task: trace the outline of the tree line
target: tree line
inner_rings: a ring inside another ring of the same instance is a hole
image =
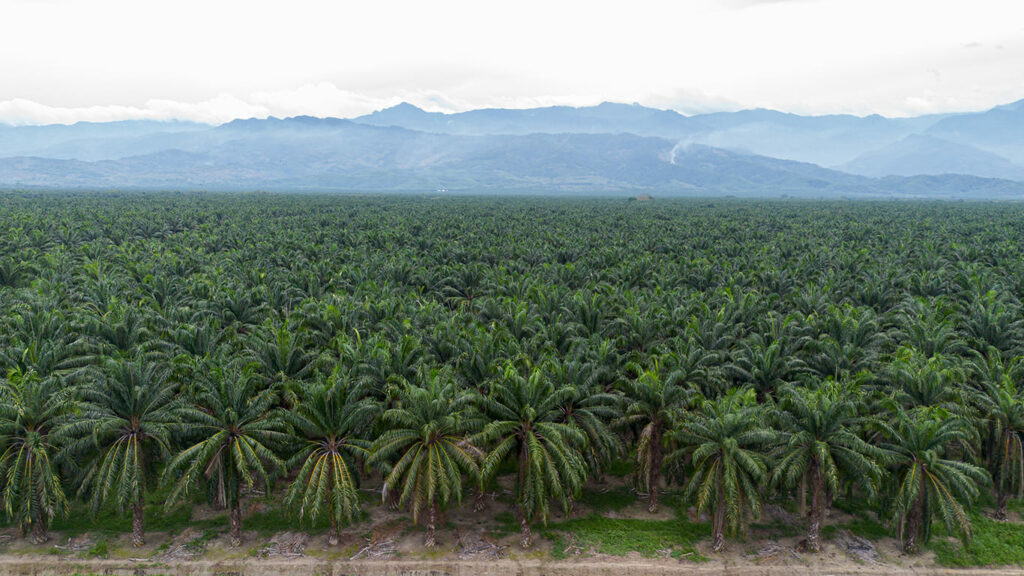
[[[276,488],[295,517],[330,522],[330,539],[360,516],[359,484],[371,474],[382,478],[382,500],[426,525],[428,547],[447,508],[494,489],[497,476],[510,473],[523,547],[555,508],[567,511],[585,486],[623,459],[633,462],[633,484],[656,513],[661,490],[675,484],[712,524],[712,548],[717,551],[771,500],[795,500],[806,513],[806,549],[820,550],[826,512],[835,498],[869,501],[911,552],[917,550],[937,521],[965,540],[970,538],[969,512],[990,500],[999,519],[1024,487],[1024,397],[1020,394],[1022,329],[1021,209],[1013,205],[687,201],[636,204],[613,200],[461,199],[247,195],[80,195],[12,194],[0,200],[2,331],[0,335],[0,487],[6,515],[37,541],[76,498],[133,515],[133,543],[144,541],[143,511],[148,490],[167,489],[167,507],[200,495],[228,511],[232,543],[241,541],[243,495]]]

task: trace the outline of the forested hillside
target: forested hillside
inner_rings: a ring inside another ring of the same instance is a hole
[[[290,518],[329,524],[332,537],[381,499],[424,527],[430,547],[448,509],[510,485],[507,503],[484,513],[510,516],[525,548],[554,514],[578,503],[589,485],[622,468],[649,508],[695,506],[698,523],[708,522],[714,552],[745,530],[769,501],[805,512],[805,549],[820,549],[831,507],[867,510],[912,553],[937,531],[969,541],[978,519],[1016,517],[1011,504],[1024,487],[1024,396],[1020,358],[1024,341],[1024,207],[1018,204],[410,197],[383,196],[5,194],[0,206],[0,492],[7,520],[38,542],[73,509],[132,516],[134,539],[142,544],[150,512],[205,500],[226,511],[234,544],[242,539],[245,499],[266,492],[277,495]],[[385,486],[372,505],[360,498],[356,487],[372,478]]]

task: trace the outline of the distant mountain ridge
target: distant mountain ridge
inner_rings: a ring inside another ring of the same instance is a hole
[[[575,108],[564,106],[528,109],[484,109],[452,114],[430,113],[406,103],[355,118],[355,122],[385,127],[398,127],[427,132],[470,135],[499,134],[519,135],[537,133],[628,133],[745,151],[763,155],[827,165],[837,165],[851,160],[861,154],[927,128],[944,117],[930,116],[906,119],[889,119],[876,115],[865,117],[846,115],[804,116],[760,109],[686,116],[673,111],[606,102],[596,106]]]
[[[1013,159],[1024,158],[1024,104],[1024,100],[981,113],[891,119],[878,116],[798,116],[764,109],[690,116],[636,105],[606,103],[589,107],[552,107],[523,110],[485,109],[453,114],[430,113],[406,103],[352,119],[302,117],[235,120],[219,126],[180,122],[133,121],[59,126],[0,127],[0,187],[346,190],[459,191],[616,192],[642,190],[671,194],[712,194],[822,196],[916,196],[1017,198],[1024,196],[1024,168]]]
[[[898,175],[902,176],[948,174],[955,173],[1024,181],[1024,168],[1003,157],[967,144],[960,144],[928,135],[913,134],[881,149],[866,153],[839,167],[846,172],[868,176]]]

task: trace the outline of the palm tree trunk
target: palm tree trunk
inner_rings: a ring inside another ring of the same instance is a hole
[[[657,513],[659,506],[659,495],[661,476],[662,454],[661,437],[662,435],[660,426],[654,425],[652,430],[651,445],[651,458],[649,472],[649,484],[648,488],[649,492],[648,498],[649,502],[648,509],[649,513]]]
[[[435,534],[437,521],[438,520],[437,507],[436,503],[431,503],[429,510],[425,547],[432,548],[436,546]]]
[[[230,543],[231,547],[237,547],[241,545],[241,526],[242,522],[239,504],[236,502],[232,507],[230,511]]]
[[[35,544],[40,544],[48,540],[48,529],[46,513],[43,507],[38,491],[33,491],[32,500],[33,504],[32,509],[36,510],[36,514],[29,517],[30,523],[32,527],[30,541]]]
[[[1004,521],[1007,517],[1007,510],[1008,494],[1004,485],[1004,481],[1008,463],[1004,461],[995,474],[995,484],[997,488],[997,505],[995,513],[996,520]],[[1010,430],[1005,428],[1000,439],[1000,446],[1008,448]]]
[[[477,492],[475,497],[474,504],[473,508],[474,512],[480,512],[485,509],[486,503],[485,498],[486,494],[482,487]]]
[[[798,490],[798,514],[802,517],[806,517],[808,514],[806,498],[807,499],[807,474],[801,474]]]
[[[48,540],[48,526],[45,517],[41,517],[32,523],[32,529],[30,541],[34,544],[42,544]]]
[[[995,513],[995,517],[997,520],[1004,521],[1007,519],[1007,508],[1009,495],[1005,489],[1001,485],[998,489],[997,502],[997,507]]]
[[[330,520],[330,526],[328,538],[328,544],[331,546],[336,546],[339,541],[339,533],[338,524],[336,518],[332,513]]]
[[[918,523],[913,521],[913,516],[908,523],[907,532],[905,535],[903,549],[904,553],[909,554],[915,554],[918,552],[917,541]]]
[[[826,506],[825,499],[825,495],[824,482],[822,477],[819,463],[812,460],[810,469],[811,497],[811,510],[808,516],[807,539],[806,549],[810,552],[819,552],[821,549],[821,531],[823,520],[823,514]]]
[[[532,533],[530,525],[524,516],[521,520],[521,540],[520,544],[522,549],[529,549],[532,545]]]
[[[720,471],[718,474],[717,500],[713,518],[712,527],[713,536],[712,549],[713,552],[720,552],[725,548],[724,530],[725,532],[726,510],[725,493],[722,475]]]
[[[520,492],[526,489],[524,480],[529,466],[529,454],[527,445],[522,442],[519,455],[519,462],[517,482],[517,491]],[[530,526],[525,514],[522,512],[521,505],[519,510],[521,523],[521,540],[520,544],[522,549],[529,549],[532,544],[532,534]]]
[[[918,537],[924,524],[924,508],[926,495],[926,489],[924,485],[924,474],[921,475],[922,482],[917,496],[912,506],[908,520],[904,541],[903,552],[909,554],[916,554],[918,551]]]
[[[132,506],[133,515],[132,530],[132,547],[141,547],[144,543],[144,510],[142,501],[141,499]]]

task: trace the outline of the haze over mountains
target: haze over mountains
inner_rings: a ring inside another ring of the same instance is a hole
[[[689,116],[633,105],[607,103],[591,107],[553,107],[521,110],[485,109],[453,114],[429,113],[406,103],[349,120],[304,117],[239,120],[216,126],[184,122],[131,121],[44,126],[0,126],[0,188],[129,188],[398,191],[431,192],[442,188],[455,192],[535,192],[608,193],[642,191],[687,195],[922,196],[977,198],[1024,198],[1024,100],[979,113],[889,119],[879,116],[802,116],[761,109]]]

